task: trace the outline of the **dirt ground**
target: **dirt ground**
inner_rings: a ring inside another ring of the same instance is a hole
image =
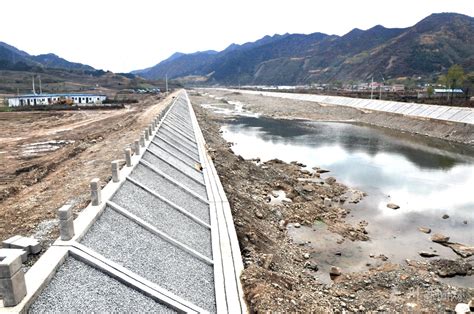
[[[58,235],[56,210],[67,202],[72,203],[76,213],[87,205],[90,198],[89,183],[92,178],[98,177],[103,185],[111,179],[110,161],[124,159],[123,150],[140,137],[141,132],[171,100],[172,94],[167,97],[146,96],[137,104],[129,105],[126,109],[41,112],[0,112],[0,239],[3,240],[14,235],[33,236],[41,241],[45,249]]]
[[[199,93],[191,93],[191,99],[208,146],[231,206],[245,268],[241,277],[247,303],[251,312],[366,312],[371,311],[394,312],[422,312],[427,313],[453,311],[457,303],[468,303],[474,296],[474,290],[450,286],[440,281],[440,271],[452,270],[472,276],[473,266],[467,261],[434,260],[429,262],[407,261],[403,264],[392,264],[382,256],[374,256],[374,262],[363,272],[349,272],[341,268],[341,275],[335,276],[330,284],[320,281],[318,277],[318,262],[311,258],[309,245],[304,243],[294,243],[288,235],[288,227],[311,226],[316,220],[326,224],[331,231],[343,236],[344,241],[351,241],[356,245],[358,241],[367,241],[370,237],[365,228],[367,222],[361,221],[352,226],[344,221],[349,210],[342,208],[348,188],[333,179],[320,182],[318,172],[309,172],[296,162],[289,164],[276,160],[261,163],[256,160],[246,160],[232,153],[231,145],[220,136],[220,129],[225,117],[204,109],[199,105],[220,102]],[[290,111],[284,101],[271,99],[271,107],[261,99],[252,99],[252,111],[268,113],[273,116],[288,118]],[[331,113],[332,108],[307,114],[315,119],[342,118],[335,112]],[[282,190],[291,201],[274,204],[270,201],[275,190]],[[235,95],[238,100],[250,103],[246,95]],[[301,104],[296,110],[310,110],[307,105]],[[323,202],[325,198],[332,198],[331,207]],[[310,179],[314,182],[297,180],[298,178]],[[355,113],[344,113],[353,117]]]

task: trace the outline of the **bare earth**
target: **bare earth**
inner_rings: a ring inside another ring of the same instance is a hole
[[[472,261],[459,259],[453,261],[440,259],[425,262],[411,261],[401,264],[394,264],[382,256],[375,256],[365,272],[350,272],[342,268],[342,275],[334,277],[333,283],[322,282],[319,277],[318,261],[312,258],[310,244],[293,242],[288,233],[290,226],[310,226],[317,220],[327,225],[329,230],[342,236],[344,241],[352,241],[356,246],[358,241],[368,241],[370,237],[365,228],[367,222],[361,221],[352,226],[344,221],[349,212],[340,205],[325,206],[324,198],[342,199],[348,188],[334,180],[318,183],[318,175],[307,171],[297,163],[288,164],[278,160],[274,160],[262,163],[254,160],[245,160],[231,151],[231,144],[224,140],[219,132],[225,118],[201,107],[201,103],[226,107],[227,101],[239,101],[245,103],[244,109],[282,118],[310,118],[315,120],[348,119],[364,115],[351,110],[338,109],[299,102],[294,105],[286,100],[221,92],[205,91],[226,98],[222,100],[209,97],[200,92],[191,94],[191,99],[210,152],[230,203],[242,253],[245,269],[241,277],[246,299],[251,312],[359,312],[377,311],[388,312],[408,312],[441,313],[454,310],[457,303],[468,303],[474,296],[474,289],[463,288],[447,285],[440,280],[440,274],[449,271],[463,273],[469,276],[473,274]],[[282,190],[292,202],[270,203],[269,195],[276,190]],[[465,136],[458,136],[456,140],[463,141],[470,136],[466,132]],[[311,179],[315,182],[302,181],[297,178]]]
[[[141,132],[171,100],[171,95],[164,99],[160,99],[155,96],[149,96],[125,109],[111,110],[91,110],[44,112],[0,112],[0,240],[17,234],[36,237],[42,241],[44,249],[58,236],[56,210],[67,202],[74,204],[75,213],[86,206],[89,201],[89,181],[95,177],[99,177],[103,185],[111,179],[110,161],[123,158],[123,149],[139,137]]]

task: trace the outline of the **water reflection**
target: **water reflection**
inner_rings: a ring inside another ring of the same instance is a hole
[[[263,118],[238,117],[223,128],[225,139],[234,143],[233,151],[247,159],[259,157],[263,160],[278,158],[287,162],[296,160],[311,167],[316,166],[331,169],[331,174],[347,185],[358,188],[369,193],[369,197],[359,205],[352,205],[358,211],[353,211],[354,219],[369,219],[369,227],[374,237],[384,238],[386,233],[399,237],[400,247],[414,245],[413,250],[425,248],[432,245],[428,238],[423,238],[418,246],[411,237],[415,235],[420,237],[417,226],[426,226],[432,228],[434,232],[444,232],[454,240],[469,245],[474,245],[474,198],[472,194],[474,186],[474,148],[466,145],[458,145],[446,142],[384,129],[346,123],[285,121]],[[400,210],[390,210],[386,206],[390,201],[401,206]],[[451,217],[445,220],[440,217],[446,213]],[[416,256],[417,251],[410,253]]]

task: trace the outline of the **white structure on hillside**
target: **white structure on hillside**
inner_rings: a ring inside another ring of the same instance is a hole
[[[84,94],[39,94],[41,95],[33,94],[28,95],[22,95],[14,97],[8,99],[8,103],[9,107],[27,106],[46,105],[50,105],[65,102],[65,103],[69,102],[75,104],[100,104],[107,99],[106,95]]]

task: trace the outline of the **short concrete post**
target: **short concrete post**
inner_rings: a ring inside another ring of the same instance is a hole
[[[141,140],[135,140],[134,145],[134,149],[135,155],[139,155],[140,153]]]
[[[124,151],[126,164],[127,167],[131,167],[132,165],[132,150],[130,148],[126,148]]]
[[[151,136],[154,130],[153,126],[151,125],[148,126],[148,131],[150,135]]]
[[[144,132],[145,140],[148,141],[149,141],[149,137],[150,139],[149,134],[150,136],[148,128],[146,128]]]
[[[74,226],[72,209],[72,205],[67,204],[58,209],[58,213],[60,226],[60,236],[61,240],[66,241],[68,241],[72,239],[75,233],[74,230]]]
[[[101,193],[100,180],[97,178],[95,178],[90,181],[91,195],[91,202],[93,206],[98,206],[101,202]]]
[[[120,180],[120,172],[119,161],[116,160],[111,162],[112,182],[119,182]]]
[[[3,303],[5,307],[13,307],[20,303],[27,293],[21,257],[23,253],[19,250],[15,250],[3,249],[0,254],[0,294],[3,299]]]
[[[143,133],[140,137],[140,145],[141,147],[145,147],[145,134]]]

